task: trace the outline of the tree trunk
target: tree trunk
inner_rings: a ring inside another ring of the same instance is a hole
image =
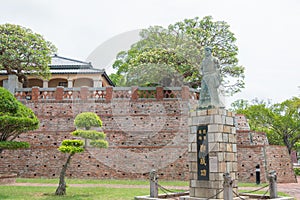
[[[19,82],[21,82],[22,83],[24,88],[27,88],[29,84],[28,77],[26,75],[22,74],[18,74],[18,78]]]
[[[288,152],[291,156],[292,146],[291,144],[290,144],[288,136],[285,134],[283,137],[284,143],[286,146],[288,150]]]
[[[57,189],[56,190],[55,195],[66,195],[66,186],[65,177],[67,168],[70,162],[72,157],[75,153],[71,153],[68,157],[68,158],[66,162],[61,171],[59,181],[59,185]]]

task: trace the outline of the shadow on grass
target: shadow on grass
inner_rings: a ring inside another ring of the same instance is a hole
[[[68,194],[66,195],[58,196],[53,193],[45,193],[41,196],[43,196],[43,200],[53,200],[57,199],[70,200],[85,200],[89,198],[91,196],[88,194],[84,194],[68,195]]]
[[[0,194],[0,198],[1,200],[4,199],[10,199],[11,197],[6,195]]]

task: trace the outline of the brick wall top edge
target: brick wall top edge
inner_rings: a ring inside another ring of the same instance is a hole
[[[247,133],[252,132],[254,131],[248,130],[238,130],[237,128],[236,132],[239,133]]]
[[[274,145],[265,145],[269,147],[283,148],[287,149],[287,147],[286,146]]]
[[[257,145],[237,145],[238,148],[252,148],[265,147],[270,146],[268,145],[259,145],[255,144]],[[276,146],[275,144],[274,146]]]

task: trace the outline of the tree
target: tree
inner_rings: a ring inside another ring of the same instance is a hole
[[[149,73],[144,73],[144,71],[150,71],[156,75],[161,75],[161,71],[157,71],[157,68],[164,68],[162,77],[175,81],[172,86],[178,86],[178,84],[184,84],[197,89],[201,83],[201,76],[199,73],[199,69],[203,56],[203,50],[205,46],[211,46],[215,55],[220,61],[223,83],[226,87],[227,92],[232,93],[239,92],[244,86],[244,67],[238,65],[238,61],[237,57],[238,49],[235,43],[236,39],[233,34],[229,29],[229,25],[223,21],[216,21],[215,23],[209,15],[200,20],[198,17],[191,19],[186,19],[182,22],[169,25],[167,29],[160,26],[155,26],[145,29],[140,32],[141,40],[131,46],[130,50],[120,52],[117,57],[112,67],[118,71],[114,74],[110,74],[110,78],[118,85],[131,85],[135,83],[142,84],[139,86],[145,86],[161,84],[161,82],[151,82],[153,75],[149,77]],[[158,67],[152,69],[150,68],[158,64]],[[141,80],[146,77],[147,81]],[[136,70],[142,68],[146,70]]]
[[[77,115],[74,121],[74,125],[76,126],[77,130],[73,131],[71,134],[85,139],[85,143],[81,140],[64,140],[61,145],[58,149],[60,152],[69,154],[65,164],[64,164],[60,174],[59,183],[58,187],[55,193],[57,195],[66,195],[66,187],[65,176],[67,168],[70,163],[72,158],[76,153],[80,153],[84,151],[87,146],[88,139],[91,140],[90,143],[91,146],[99,148],[108,148],[108,142],[104,140],[106,136],[103,132],[95,130],[91,130],[92,127],[98,128],[102,128],[102,122],[100,118],[94,113],[90,112],[85,112]]]
[[[297,142],[300,142],[300,112],[299,114],[300,106],[300,98],[295,97],[281,103],[273,104],[268,103],[261,101],[254,101],[252,105],[246,101],[242,100],[235,101],[232,106],[236,113],[243,114],[249,119],[249,124],[252,130],[258,131],[262,131],[267,133],[268,139],[270,144],[279,145],[285,145],[291,154],[292,149],[296,148]]]
[[[50,71],[48,65],[51,61],[51,56],[56,50],[55,46],[48,41],[45,40],[42,35],[35,33],[30,29],[23,27],[19,25],[9,24],[2,24],[0,27],[0,70],[6,70],[8,74],[13,74],[17,75],[19,82],[23,83],[25,87],[27,87],[28,81],[27,75],[30,73],[30,75],[35,75],[46,79],[50,77]]]
[[[20,134],[25,133],[29,131],[37,129],[39,126],[39,121],[31,109],[27,107],[18,101],[9,91],[2,87],[0,87],[0,153],[5,149],[9,149],[28,148],[29,144],[26,142],[22,142],[14,141]]]

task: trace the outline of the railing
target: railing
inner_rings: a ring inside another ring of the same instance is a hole
[[[166,99],[198,100],[199,98],[199,91],[194,89],[189,88],[186,86],[181,87],[110,87],[92,88],[88,87],[74,88],[66,88],[62,87],[52,88],[41,88],[37,87],[29,88],[20,88],[15,90],[15,97],[19,100],[35,101],[40,100],[56,100],[60,101],[65,100],[100,100],[106,101],[128,99],[134,100],[151,99],[161,100]]]

